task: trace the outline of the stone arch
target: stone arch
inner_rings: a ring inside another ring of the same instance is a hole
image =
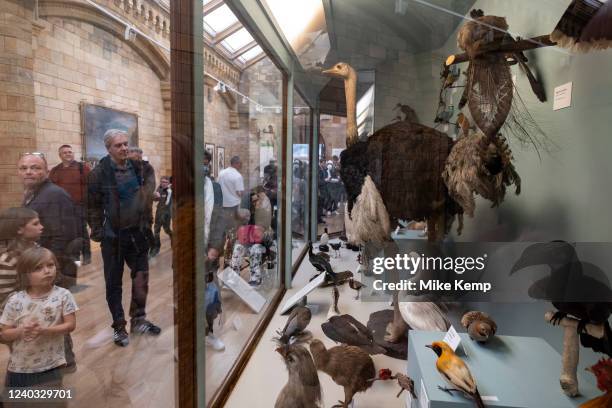
[[[77,2],[73,0],[39,0],[39,17],[56,17],[68,19],[73,19],[86,22],[102,29],[108,32],[124,41],[125,25],[111,18],[92,6],[86,3]],[[162,81],[169,80],[170,72],[170,62],[164,51],[147,39],[138,35],[134,41],[125,41],[135,52],[141,56],[144,60]]]

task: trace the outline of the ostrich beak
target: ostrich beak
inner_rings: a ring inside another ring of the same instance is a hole
[[[323,75],[335,77],[339,77],[340,76],[340,72],[334,67],[321,71],[322,76]]]

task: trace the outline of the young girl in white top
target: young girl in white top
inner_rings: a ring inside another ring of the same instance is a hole
[[[77,306],[71,292],[55,285],[57,274],[57,261],[52,252],[45,248],[37,247],[28,249],[21,254],[17,263],[17,277],[20,290],[9,298],[0,319],[0,324],[2,339],[7,342],[12,342],[11,353],[7,370],[6,387],[29,387],[33,386],[59,388],[62,382],[61,368],[66,365],[64,346],[64,335],[75,330]]]

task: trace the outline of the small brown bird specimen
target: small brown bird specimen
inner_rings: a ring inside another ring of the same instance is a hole
[[[469,369],[463,360],[457,356],[448,344],[442,341],[439,341],[425,346],[432,349],[438,357],[436,364],[437,369],[441,375],[453,388],[437,387],[440,389],[447,392],[452,395],[452,391],[457,391],[461,392],[465,395],[472,398],[478,408],[483,408],[485,407],[474,380]]]
[[[317,370],[310,354],[307,349],[299,345],[294,344],[279,347],[276,351],[282,356],[288,371],[288,381],[281,391],[274,405],[275,408],[319,408],[321,401],[321,390]]]
[[[344,387],[345,399],[333,407],[340,407],[347,408],[352,400],[354,395],[359,392],[363,392],[370,388],[377,375],[372,358],[365,351],[358,347],[354,346],[341,345],[333,347],[327,350],[324,345],[320,340],[314,339],[310,345],[310,350],[313,356],[316,368],[324,372],[330,376],[336,384]]]
[[[353,278],[349,278],[349,287],[354,290],[357,291],[357,295],[356,295],[355,299],[359,299],[360,292],[363,287],[365,287],[366,286],[362,283],[358,281]]]
[[[414,390],[414,381],[409,377],[405,375],[400,373],[396,373],[395,378],[396,378],[401,389],[397,395],[396,397],[399,398],[399,397],[404,390],[408,390],[414,399],[417,399],[417,397]]]
[[[485,313],[477,311],[471,311],[464,314],[461,320],[461,324],[466,328],[471,339],[482,343],[486,342],[495,335],[497,328],[496,323]]]
[[[300,336],[298,340],[302,342],[309,339],[303,337],[308,337],[309,333],[303,331],[307,327],[311,320],[312,315],[310,309],[302,306],[298,306],[292,310],[288,318],[285,326],[282,332],[276,332],[281,336],[277,340],[282,344],[288,344],[292,336]]]

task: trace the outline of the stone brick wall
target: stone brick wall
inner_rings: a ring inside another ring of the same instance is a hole
[[[49,18],[48,22],[42,19],[43,28],[35,38],[34,81],[36,113],[36,126],[37,148],[48,154],[50,165],[58,164],[57,147],[63,143],[73,144],[79,158],[83,150],[81,131],[80,103],[90,103],[138,114],[139,144],[158,174],[170,174],[170,140],[169,115],[164,111],[159,78],[128,43],[88,23],[60,18]]]
[[[16,164],[20,153],[27,151],[41,151],[47,155],[50,167],[58,163],[57,147],[65,143],[73,144],[77,158],[82,157],[83,149],[81,115],[81,103],[91,103],[137,114],[139,119],[139,145],[156,170],[157,177],[171,174],[170,106],[168,78],[161,77],[159,65],[154,66],[134,49],[139,46],[124,41],[122,37],[99,27],[113,27],[112,21],[98,20],[108,18],[79,8],[54,9],[54,3],[40,3],[46,13],[51,15],[35,20],[32,0],[0,0],[0,192],[0,208],[20,204],[22,196],[21,184],[16,174]],[[206,140],[226,147],[226,162],[234,154],[248,156],[248,111],[239,116],[239,130],[229,130],[229,110],[218,95],[213,95],[213,102],[206,104]],[[132,3],[126,1],[100,0],[102,4],[165,44],[169,45],[167,10],[153,2],[139,2],[140,8],[127,7]],[[205,45],[205,71],[212,73],[218,78],[235,86],[240,78],[239,70],[229,65],[216,51]],[[93,20],[89,22],[74,18],[77,14]],[[57,17],[58,10],[66,13],[66,17]],[[151,57],[150,50],[138,50]]]
[[[320,133],[325,141],[325,157],[320,157],[326,160],[332,160],[332,152],[334,148],[346,148],[346,119],[345,117],[329,115],[320,115]]]
[[[33,11],[26,3],[20,1],[0,0],[0,193],[0,209],[19,204],[22,198],[22,189],[16,174],[16,163],[21,152],[30,151],[36,147],[35,134],[35,110],[34,87],[32,80],[32,71],[34,63],[34,56],[31,42],[32,32],[32,26],[31,19]]]

